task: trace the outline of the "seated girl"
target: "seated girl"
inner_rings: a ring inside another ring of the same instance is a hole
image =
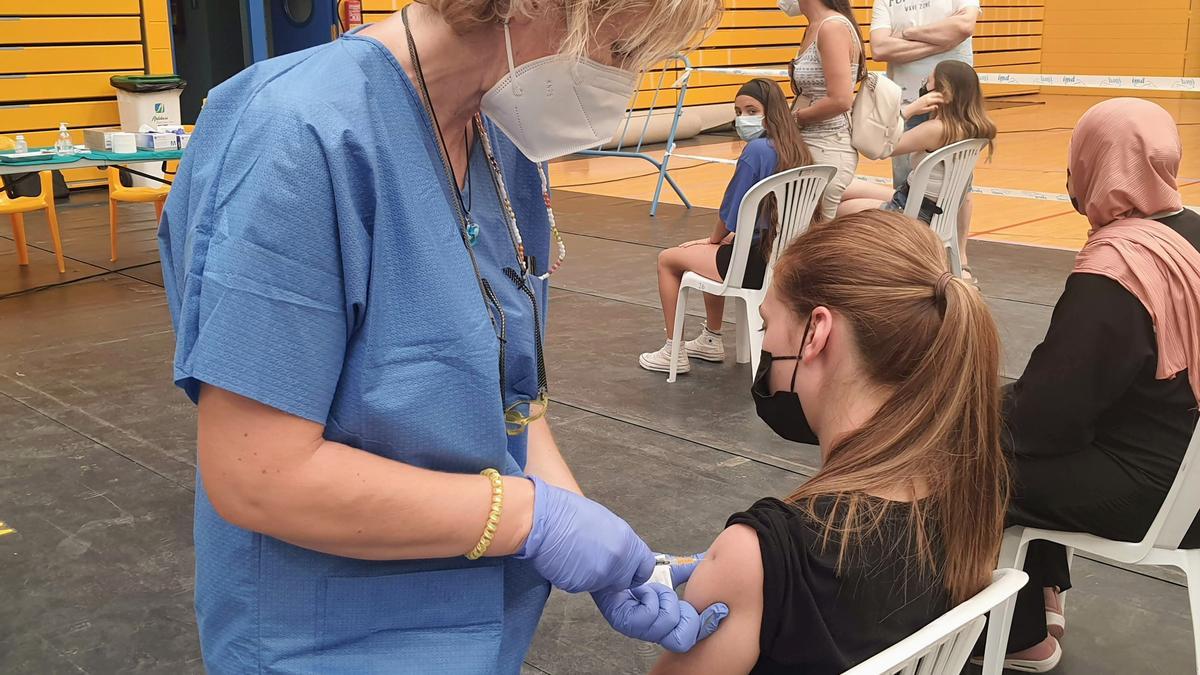
[[[746,142],[737,163],[734,175],[727,187],[712,234],[708,238],[691,241],[663,251],[658,257],[658,283],[666,331],[666,344],[657,351],[640,354],[639,365],[648,370],[665,372],[670,370],[671,337],[674,329],[675,310],[681,280],[685,272],[692,271],[711,279],[723,279],[729,267],[740,204],[747,191],[761,180],[782,171],[811,164],[811,157],[797,126],[791,116],[787,100],[778,84],[770,79],[753,79],[743,85],[735,98],[735,124],[738,135]],[[702,333],[679,350],[677,373],[690,371],[689,355],[711,362],[724,361],[724,347],[721,333],[725,298],[704,294],[707,322]],[[767,197],[752,232],[742,234],[754,238],[747,263],[743,286],[761,289],[773,240],[776,220],[774,198]]]
[[[949,59],[938,64],[927,82],[928,92],[902,109],[904,118],[933,113],[929,120],[905,132],[892,155],[912,154],[911,165],[915,168],[927,154],[959,141],[976,138],[989,140],[988,152],[990,156],[997,129],[984,110],[982,93],[977,74],[970,65]],[[839,216],[873,208],[903,212],[909,198],[907,184],[895,192],[887,186],[855,180],[847,190],[838,211]],[[939,210],[935,202],[942,188],[944,177],[944,166],[939,166],[931,173],[924,192],[919,218],[928,224]],[[965,251],[966,226],[969,222],[969,213],[959,213],[959,247]],[[965,253],[960,252],[965,265]]]
[[[732,517],[686,585],[684,595],[695,607],[724,602],[730,611],[718,630],[687,654],[665,654],[653,673],[839,673],[902,639],[988,585],[999,549],[1007,491],[1007,476],[999,439],[999,339],[991,316],[978,292],[947,272],[942,246],[934,232],[899,214],[869,210],[814,227],[791,244],[774,268],[773,280],[761,310],[765,323],[762,360],[752,391],[759,416],[779,435],[791,441],[820,444],[823,468],[785,500],[766,498]]]

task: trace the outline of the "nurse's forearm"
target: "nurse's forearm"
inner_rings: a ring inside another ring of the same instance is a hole
[[[477,545],[492,505],[490,480],[480,475],[433,472],[322,439],[323,427],[229,392],[205,386],[201,397],[198,442],[199,468],[207,494],[220,515],[237,526],[266,534],[302,547],[341,556],[365,559],[408,559],[462,556]],[[527,479],[506,477],[502,518],[488,556],[515,554],[523,545],[532,523],[533,487]]]
[[[528,425],[528,455],[526,469],[527,474],[537,476],[548,483],[581,495],[582,491],[562,455],[552,434],[547,420],[543,417]]]

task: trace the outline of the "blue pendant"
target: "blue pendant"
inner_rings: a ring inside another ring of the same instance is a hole
[[[468,244],[472,247],[474,247],[478,239],[479,231],[479,226],[469,219],[467,222],[466,231]]]

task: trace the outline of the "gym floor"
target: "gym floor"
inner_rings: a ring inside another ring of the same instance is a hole
[[[69,271],[57,275],[43,217],[27,216],[31,265],[18,268],[7,227],[0,245],[0,519],[16,531],[0,538],[0,673],[202,673],[192,607],[191,515],[194,475],[195,409],[170,382],[173,345],[150,205],[122,205],[121,259],[109,263],[106,197],[103,191],[81,191],[59,207]],[[704,549],[731,514],[765,495],[783,496],[815,472],[818,449],[780,441],[757,419],[748,391],[751,375],[746,364],[698,364],[674,385],[637,367],[636,354],[662,345],[662,321],[653,272],[659,249],[708,234],[731,166],[708,165],[675,173],[697,208],[664,204],[655,220],[648,217],[649,178],[613,180],[645,173],[649,165],[609,158],[561,161],[554,166],[555,184],[603,183],[555,190],[555,206],[568,248],[568,263],[553,277],[548,348],[556,438],[586,491],[627,519],[656,550],[682,553]],[[1181,575],[1169,569],[1130,568],[1078,557],[1060,673],[1183,673],[1193,669],[1187,595]],[[1003,376],[1015,379],[1042,336],[1072,260],[1087,227],[1063,202],[983,196],[977,201],[971,259],[1004,340]],[[976,173],[979,186],[1062,193],[1069,126],[1093,100],[1080,97],[1025,97],[1021,104],[992,112],[1003,131],[995,160]],[[655,649],[622,638],[605,625],[588,598],[553,593],[523,672],[531,674],[640,673],[653,662]],[[1200,148],[1200,101],[1162,101],[1183,126],[1185,148]],[[688,154],[736,156],[727,138],[698,138]],[[1182,176],[1200,177],[1200,157],[1188,156]],[[702,308],[695,297],[686,333],[698,330]],[[864,162],[860,172],[885,176],[885,164]],[[1200,187],[1188,187],[1184,202],[1200,204]]]

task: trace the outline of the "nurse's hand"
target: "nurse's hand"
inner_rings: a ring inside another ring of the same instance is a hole
[[[515,557],[530,560],[538,572],[554,586],[568,592],[616,591],[641,585],[649,579],[655,565],[655,559],[649,548],[625,521],[601,505],[577,494],[548,484],[535,477],[531,477],[535,488],[532,525],[525,544]]]
[[[700,613],[688,602],[680,599],[675,591],[655,582],[632,589],[592,594],[598,608],[613,628],[627,637],[660,644],[672,652],[687,652],[699,642],[716,631],[720,623],[730,612],[724,603],[715,603]]]

